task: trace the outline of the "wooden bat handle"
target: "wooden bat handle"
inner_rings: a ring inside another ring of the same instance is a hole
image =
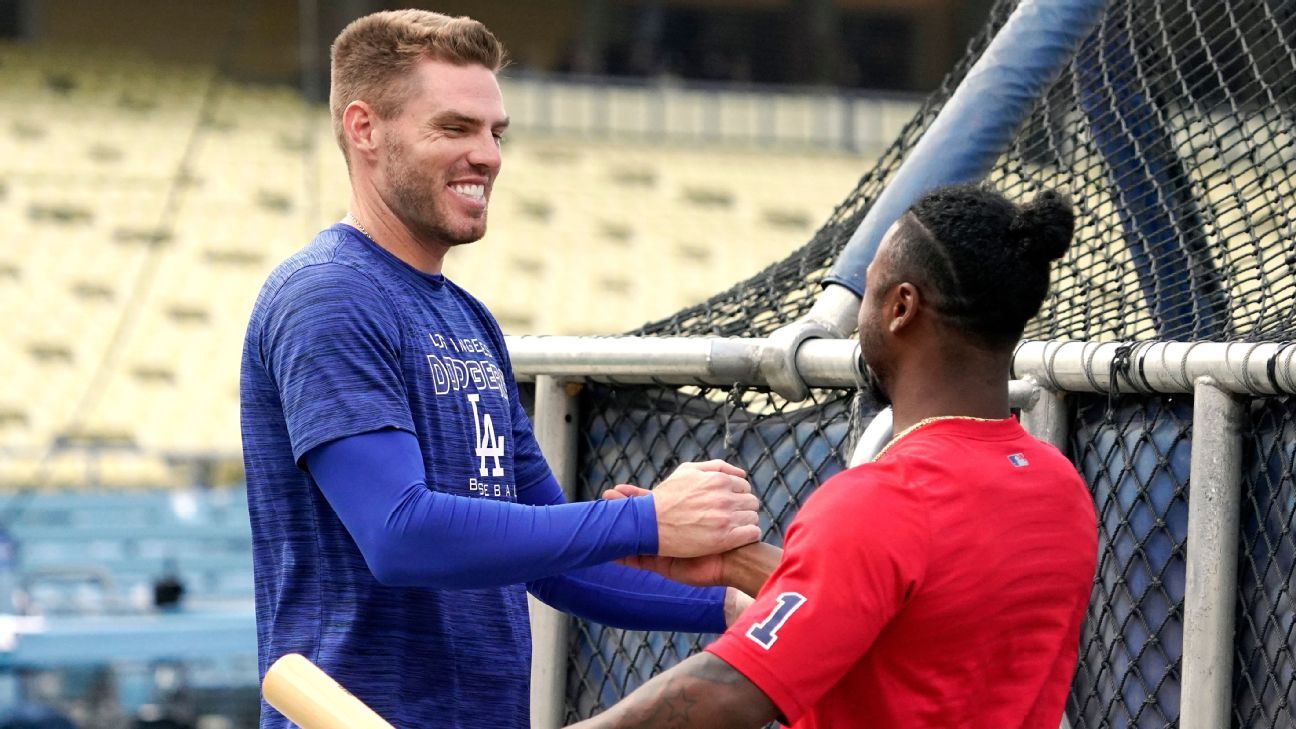
[[[303,729],[394,729],[391,725],[301,654],[287,654],[277,660],[268,670],[262,685],[263,695],[269,704]]]

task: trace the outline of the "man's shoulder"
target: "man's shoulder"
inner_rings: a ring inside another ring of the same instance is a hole
[[[309,279],[312,284],[370,287],[374,285],[373,276],[366,273],[361,249],[340,226],[333,226],[322,231],[309,243],[276,266],[267,279],[265,289],[273,291],[281,288],[290,281]]]
[[[278,264],[267,277],[253,306],[253,320],[287,299],[294,299],[301,295],[325,298],[338,302],[365,302],[383,296],[383,290],[375,276],[375,267],[365,265],[362,251],[338,225],[321,232],[308,244]]]
[[[272,327],[286,317],[298,319],[302,317],[330,318],[358,316],[368,319],[375,317],[388,322],[393,321],[387,293],[375,277],[372,270],[357,259],[356,245],[338,225],[321,232],[307,245],[277,265],[267,277],[252,307],[247,334],[249,341],[259,341],[265,327]]]
[[[894,462],[871,462],[852,467],[827,479],[806,501],[802,513],[811,517],[834,521],[851,521],[861,513],[876,510],[878,501],[910,500],[917,497],[913,489],[903,478]]]

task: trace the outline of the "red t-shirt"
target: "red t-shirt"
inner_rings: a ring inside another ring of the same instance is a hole
[[[785,719],[800,729],[830,727],[1057,728],[1076,663],[1080,628],[1090,594],[1096,559],[1096,519],[1090,493],[1072,465],[1054,448],[1029,436],[1014,419],[998,421],[938,420],[905,434],[877,461],[847,471],[826,482],[806,503],[788,530],[783,559],[749,610],[708,650],[746,676],[772,700]]]

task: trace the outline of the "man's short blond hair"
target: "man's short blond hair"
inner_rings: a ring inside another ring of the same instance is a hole
[[[468,17],[453,17],[425,10],[407,9],[373,13],[352,21],[338,36],[331,47],[331,75],[330,108],[335,135],[345,157],[347,149],[342,123],[343,112],[352,101],[362,100],[370,105],[379,118],[389,119],[399,114],[409,92],[408,80],[413,69],[421,61],[427,59],[443,61],[459,65],[480,65],[496,72],[505,65],[507,57],[504,47],[483,24]]]

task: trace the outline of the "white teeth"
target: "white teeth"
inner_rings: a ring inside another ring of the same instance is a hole
[[[450,186],[452,190],[458,193],[476,200],[483,200],[486,186],[479,184],[457,184]]]

